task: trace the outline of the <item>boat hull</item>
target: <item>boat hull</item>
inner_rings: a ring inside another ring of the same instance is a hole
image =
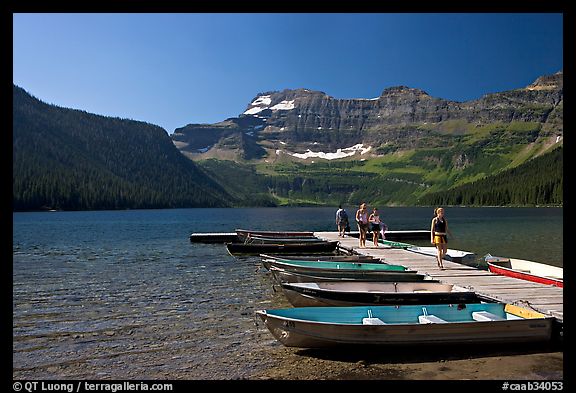
[[[250,236],[245,239],[245,244],[272,244],[279,243],[283,244],[288,243],[322,243],[326,242],[326,241],[313,236],[311,237],[276,237],[251,236]]]
[[[563,268],[547,265],[542,263],[512,258],[504,258],[487,255],[485,259],[489,269],[493,273],[534,282],[547,285],[551,285],[563,288]]]
[[[520,279],[534,282],[547,285],[551,285],[563,288],[563,281],[558,280],[556,279],[539,276],[506,268],[487,262],[488,264],[489,271],[493,273],[506,276]]]
[[[462,251],[458,250],[448,249],[446,254],[443,259],[449,261],[457,263],[471,263],[475,261],[475,254],[470,252]],[[425,255],[436,257],[437,251],[435,247],[410,247],[406,250],[413,252]]]
[[[266,257],[262,257],[262,263],[265,268],[268,269],[273,265],[283,269],[285,264],[289,264],[292,262],[310,262],[314,263],[333,262],[360,263],[366,263],[385,264],[379,260],[373,259],[362,258],[354,259],[356,258],[342,257],[343,258],[336,257],[328,259],[329,258],[320,257],[320,255],[318,259],[312,259],[312,257],[307,257],[307,259],[296,259],[278,258],[270,257],[264,256]],[[288,270],[294,270],[292,269],[285,269]]]
[[[393,346],[471,344],[531,343],[551,340],[553,318],[521,319],[506,319],[490,321],[451,321],[443,323],[394,322],[381,325],[363,324],[361,316],[354,322],[355,315],[353,309],[367,309],[367,307],[312,307],[293,309],[298,312],[304,309],[310,310],[311,314],[324,309],[341,310],[349,321],[339,322],[305,319],[272,314],[275,310],[260,310],[256,312],[273,336],[284,345],[288,347],[313,348],[346,345],[380,345]],[[432,308],[438,306],[429,305],[425,306],[375,306],[371,308],[386,307],[397,308],[399,314],[408,307],[423,307]],[[467,308],[483,309],[481,304],[466,305]]]
[[[376,264],[372,263],[328,262],[299,261],[287,262],[286,263],[275,260],[263,260],[262,264],[269,269],[272,267],[295,273],[314,275],[318,276],[335,278],[348,277],[358,278],[363,277],[392,277],[385,281],[395,281],[394,277],[417,275],[417,271],[407,270],[404,266],[398,265]]]
[[[299,285],[299,283],[282,283],[281,286],[284,294],[289,302],[295,307],[344,306],[375,305],[439,304],[452,303],[476,303],[481,301],[475,292],[465,291],[452,291],[450,285],[435,283],[388,283],[369,282],[356,285],[360,288],[353,290],[325,289],[318,285]],[[412,292],[407,288],[400,292],[394,291],[394,287],[403,285],[413,287]],[[383,289],[375,289],[370,287],[380,287]]]
[[[406,249],[414,246],[413,244],[395,241],[385,240],[380,239],[378,242],[381,244],[394,248]]]
[[[280,283],[285,282],[319,282],[342,281],[366,281],[389,282],[403,282],[424,281],[437,282],[437,280],[428,280],[426,275],[413,272],[396,272],[392,274],[384,272],[378,272],[370,274],[363,274],[366,272],[347,272],[327,273],[320,271],[305,273],[290,271],[272,266],[271,265],[270,270],[276,282]]]
[[[337,240],[332,242],[310,243],[297,243],[275,244],[255,244],[233,243],[226,243],[227,251],[232,255],[258,255],[264,253],[300,254],[303,253],[321,253],[332,252],[336,250],[338,244]]]
[[[371,256],[363,255],[319,255],[313,256],[292,254],[294,255],[279,255],[277,254],[273,255],[261,254],[260,256],[264,259],[289,260],[321,261],[332,261],[355,262],[370,262],[375,261],[375,263],[380,262],[380,259]]]
[[[238,237],[242,239],[246,238],[250,235],[270,237],[284,238],[289,237],[314,237],[314,233],[310,231],[256,231],[240,229],[236,229],[235,231]]]
[[[312,273],[317,271],[321,271],[325,273],[330,273],[339,274],[346,271],[356,272],[357,271],[363,271],[367,273],[394,272],[416,272],[407,269],[403,266],[399,265],[392,265],[384,263],[378,263],[370,261],[312,261],[284,260],[263,258],[262,261],[263,266],[268,269],[273,266],[289,271],[305,273]]]

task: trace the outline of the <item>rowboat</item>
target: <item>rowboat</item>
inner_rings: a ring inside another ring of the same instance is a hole
[[[263,254],[259,255],[264,259],[291,260],[297,260],[320,261],[345,261],[349,262],[372,261],[381,261],[381,259],[372,256],[366,255],[306,255],[290,254],[286,255],[280,254]]]
[[[314,233],[310,231],[260,231],[254,230],[236,229],[235,231],[237,235],[240,239],[244,239],[250,235],[270,237],[284,238],[289,237],[314,237]]]
[[[315,237],[283,237],[285,238],[277,237],[269,237],[249,234],[245,239],[244,242],[248,244],[269,243],[321,243],[326,241]]]
[[[274,337],[287,347],[311,348],[344,345],[424,345],[529,343],[550,341],[552,336],[552,325],[554,318],[516,306],[499,303],[462,303],[458,304],[376,306],[330,307],[302,307],[278,309],[256,310],[257,314]]]
[[[337,241],[324,242],[304,243],[279,243],[255,244],[233,243],[226,243],[227,252],[232,255],[258,255],[264,253],[277,253],[290,254],[313,253],[325,253],[335,251],[338,245]]]
[[[488,254],[483,258],[488,265],[489,271],[498,274],[549,285],[553,285],[559,287],[563,287],[563,268],[526,260],[512,258],[496,257]]]
[[[262,264],[268,270],[272,264],[285,269],[287,264],[291,267],[299,266],[300,267],[305,266],[313,268],[326,268],[335,267],[339,269],[343,269],[346,267],[357,269],[356,268],[367,270],[373,265],[385,266],[384,270],[389,270],[386,266],[391,266],[379,260],[375,259],[360,259],[356,260],[344,259],[323,259],[319,258],[318,260],[311,259],[307,259],[268,257],[262,257]],[[293,270],[295,269],[288,268],[288,270]]]
[[[474,262],[475,258],[475,254],[471,252],[464,251],[451,249],[447,249],[447,252],[443,259],[446,260],[459,263],[465,263]],[[425,247],[413,246],[406,248],[406,250],[417,253],[436,257],[437,251],[436,247]]]
[[[357,275],[377,275],[388,274],[392,275],[399,274],[415,274],[417,271],[409,270],[404,266],[381,263],[350,262],[334,261],[304,261],[290,260],[262,259],[262,263],[267,270],[272,266],[293,272],[309,274],[310,273],[321,272],[323,276],[339,277],[345,274],[351,273]]]
[[[398,248],[405,249],[415,246],[412,244],[388,240],[384,240],[380,239],[378,242],[383,245],[388,246],[392,248]]]
[[[270,266],[270,271],[277,283],[288,282],[323,282],[346,281],[363,281],[394,282],[419,281],[424,280],[438,282],[427,275],[418,273],[413,271],[379,272],[372,272],[368,275],[363,271],[353,271],[325,272],[320,270],[307,273],[292,271],[274,266]]]
[[[297,283],[281,283],[282,291],[290,303],[296,307],[341,306],[376,305],[429,304],[454,303],[470,303],[481,302],[476,293],[454,285],[435,282],[369,282],[357,281],[355,282],[319,282]]]

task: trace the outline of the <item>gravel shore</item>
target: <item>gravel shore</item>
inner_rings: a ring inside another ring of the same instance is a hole
[[[500,351],[493,348],[482,349],[450,348],[423,349],[417,352],[410,352],[399,349],[393,350],[384,349],[362,350],[344,353],[334,351],[326,352],[311,350],[296,350],[287,348],[279,351],[281,360],[277,365],[254,377],[258,379],[299,380],[563,380],[563,351],[523,352],[519,349],[511,349]]]

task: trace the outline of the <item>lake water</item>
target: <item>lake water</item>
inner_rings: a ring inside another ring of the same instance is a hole
[[[262,325],[255,325],[254,313],[256,309],[290,306],[281,295],[273,289],[271,277],[261,267],[257,257],[235,258],[228,255],[223,244],[194,244],[189,242],[189,234],[196,232],[232,232],[236,229],[335,231],[334,218],[335,208],[245,208],[241,209],[189,209],[75,212],[13,213],[13,377],[21,379],[71,378],[110,379],[249,379],[272,364],[281,347]],[[563,266],[563,212],[561,208],[445,208],[454,238],[449,240],[449,248],[474,252],[478,257],[478,265],[482,266],[481,256],[487,254],[527,259]],[[431,208],[384,208],[379,212],[391,230],[429,229],[432,213]],[[420,245],[429,245],[423,240],[411,242]],[[356,209],[349,207],[348,211],[351,216]]]

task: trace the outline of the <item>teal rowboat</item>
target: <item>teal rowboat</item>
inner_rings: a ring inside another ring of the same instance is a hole
[[[386,240],[379,239],[379,243],[392,248],[397,248],[406,249],[412,247],[414,247],[414,245],[412,244],[401,242]]]
[[[315,274],[319,274],[325,277],[365,277],[374,275],[377,276],[387,276],[391,277],[400,276],[415,275],[417,272],[400,265],[392,265],[381,263],[376,263],[329,261],[283,261],[271,259],[263,259],[262,264],[269,269],[272,267],[278,268],[292,273]]]
[[[329,271],[336,270],[340,271],[344,270],[363,271],[407,271],[408,269],[401,265],[397,265],[382,263],[376,263],[372,261],[355,261],[316,261],[304,260],[286,259],[262,258],[262,263],[264,267],[268,269],[272,266],[274,266],[288,270],[301,271],[331,270]]]
[[[554,318],[515,306],[498,303],[380,306],[328,307],[310,307],[260,310],[256,312],[273,336],[285,346],[307,348],[363,344],[367,345],[478,344],[526,343],[550,341],[552,335],[552,325]]]

